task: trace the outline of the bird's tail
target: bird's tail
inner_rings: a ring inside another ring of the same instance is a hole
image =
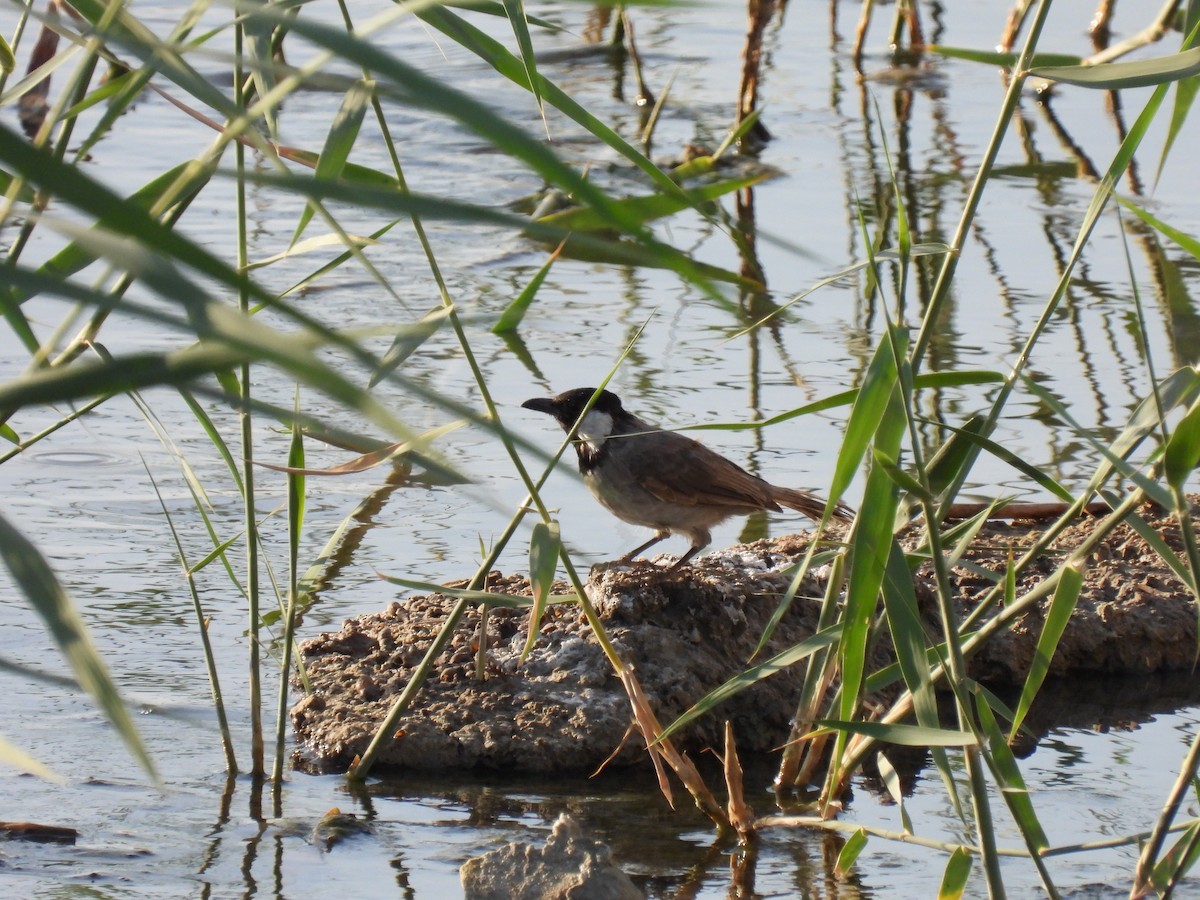
[[[800,512],[815,522],[819,522],[827,505],[827,501],[813,494],[802,491],[772,486],[772,499],[779,504]],[[838,501],[833,507],[831,514],[833,518],[849,521],[853,519],[854,513],[853,509]]]

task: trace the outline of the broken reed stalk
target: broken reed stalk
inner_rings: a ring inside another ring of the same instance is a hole
[[[902,32],[907,28],[909,37],[909,49],[914,52],[918,52],[924,48],[924,37],[918,8],[916,0],[898,0],[895,8],[892,28],[888,43],[894,52],[900,48]]]
[[[652,709],[631,667],[626,665],[617,673],[631,701],[635,723],[642,735],[658,773],[660,787],[669,803],[673,803],[669,784],[661,767],[661,762],[666,762],[671,767],[692,796],[698,808],[716,824],[719,832],[727,832],[732,826],[729,819],[716,801],[689,757],[677,749],[669,738],[660,738],[663,729]]]
[[[724,724],[724,773],[727,790],[727,812],[729,822],[744,843],[755,836],[755,826],[756,818],[753,811],[745,801],[743,771],[738,756],[731,722],[727,719]]]

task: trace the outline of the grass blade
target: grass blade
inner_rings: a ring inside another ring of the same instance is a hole
[[[441,5],[419,11],[418,15],[424,22],[456,41],[488,63],[498,72],[518,85],[532,90],[523,62],[491,37]],[[667,193],[678,189],[670,178],[641,152],[622,138],[611,128],[597,119],[551,81],[541,77],[540,88],[543,99],[628,160]]]
[[[970,48],[962,48],[935,44],[926,46],[926,50],[948,58],[980,63],[990,66],[1014,67],[1017,63],[1019,58],[1018,53],[981,50]],[[1083,61],[1081,57],[1069,54],[1036,52],[1031,56],[1031,65],[1038,66],[1076,67]]]
[[[891,724],[876,722],[827,719],[818,719],[815,724],[822,730],[845,732],[864,735],[880,742],[913,747],[954,747],[977,746],[978,742],[974,734],[969,732],[902,724]]]
[[[0,515],[0,558],[8,568],[15,583],[44,622],[74,674],[79,686],[88,692],[112,724],[134,757],[149,776],[157,781],[157,773],[114,682],[91,640],[86,626],[42,554],[27,538]]]
[[[925,631],[918,606],[911,569],[900,545],[893,539],[881,590],[891,638],[903,679],[911,695],[918,725],[935,729],[939,723],[939,712],[930,671],[930,656],[940,662],[944,657],[941,652],[932,655],[926,645]],[[935,747],[930,749],[937,770],[949,797],[962,816],[954,776],[944,750]],[[905,829],[911,831],[911,824],[905,821]],[[901,805],[901,816],[906,815]]]
[[[877,766],[885,786],[892,801],[896,804],[904,831],[910,834],[914,833],[911,819],[904,803],[904,793],[899,774],[894,767],[882,752],[876,755]]]
[[[1153,870],[1152,885],[1166,897],[1168,891],[1178,885],[1182,879],[1200,857],[1200,820],[1194,820],[1176,842],[1160,860]]]
[[[562,545],[559,524],[555,522],[538,522],[534,527],[531,537],[529,559],[530,582],[533,594],[533,604],[530,614],[527,639],[519,658],[519,664],[523,663],[536,641],[542,619],[550,594]]]
[[[973,863],[973,856],[962,847],[958,847],[951,854],[944,871],[942,880],[938,891],[937,900],[959,900],[963,897]]]
[[[707,694],[670,724],[659,737],[667,737],[755,683],[810,656],[817,651],[836,643],[842,632],[842,624],[836,624],[815,634],[771,658],[738,674]]]
[[[1033,807],[1029,791],[1020,772],[1016,759],[1003,733],[1000,729],[986,698],[981,694],[976,694],[976,705],[980,724],[988,740],[988,751],[1000,791],[1030,849],[1035,853],[1045,849],[1050,845]]]
[[[314,170],[313,177],[321,179],[334,180],[340,178],[359,134],[364,117],[372,98],[373,86],[363,81],[358,81],[347,91],[337,112]],[[290,244],[295,246],[315,211],[311,202],[303,210]]]
[[[1129,62],[1109,63],[1087,66],[1036,66],[1030,69],[1029,75],[1087,88],[1106,90],[1118,90],[1167,84],[1200,74],[1200,47],[1163,56]]]
[[[461,600],[515,609],[532,608],[534,601],[532,597],[491,592],[487,591],[449,587],[435,583],[386,575],[377,572],[377,577],[391,584],[413,590],[423,591],[429,594],[439,594]],[[550,595],[549,602],[562,603],[576,602],[578,598],[573,594],[568,595]]]
[[[1032,663],[1016,707],[1014,719],[1010,729],[1009,740],[1014,739],[1018,730],[1049,670],[1051,660],[1078,598],[1083,584],[1082,562],[1070,561],[1062,566],[1060,580],[1053,595],[1037,645]]]
[[[553,264],[559,256],[566,243],[565,238],[548,258],[538,271],[518,296],[503,312],[491,331],[495,334],[504,334],[514,331],[520,323],[548,274]]]
[[[626,211],[633,220],[640,222],[646,222],[665,217],[755,185],[772,176],[771,172],[757,172],[745,176],[713,182],[681,192],[678,188],[667,194],[661,193],[627,198],[614,201],[614,206]],[[608,229],[612,225],[607,219],[591,208],[574,207],[543,216],[538,221],[544,224],[557,226],[573,233]]]
[[[47,781],[62,783],[65,779],[48,768],[29,754],[0,736],[0,762],[20,771],[32,774]]]
[[[542,80],[538,73],[535,54],[528,26],[528,22],[522,0],[502,0],[502,4],[516,39],[529,88],[535,99],[549,138],[549,129],[546,120],[540,85]]]
[[[848,879],[851,869],[866,846],[868,841],[868,836],[866,830],[860,828],[852,834],[839,851],[836,861],[834,871],[835,876],[840,879]]]

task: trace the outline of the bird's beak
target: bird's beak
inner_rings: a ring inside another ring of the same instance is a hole
[[[553,400],[549,398],[533,398],[521,403],[521,407],[545,413],[557,417],[557,408]]]

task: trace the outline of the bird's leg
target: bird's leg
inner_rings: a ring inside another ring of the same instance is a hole
[[[674,572],[678,570],[690,561],[699,551],[703,549],[706,544],[693,544],[685,555],[681,557],[678,561],[667,570],[669,572]]]
[[[668,571],[675,572],[688,563],[694,556],[711,543],[711,534],[708,528],[697,527],[684,532],[691,540],[691,546],[687,553],[678,560]]]
[[[669,537],[671,532],[668,530],[660,530],[648,541],[621,557],[618,561],[624,563],[630,562],[640,554],[652,546]]]

